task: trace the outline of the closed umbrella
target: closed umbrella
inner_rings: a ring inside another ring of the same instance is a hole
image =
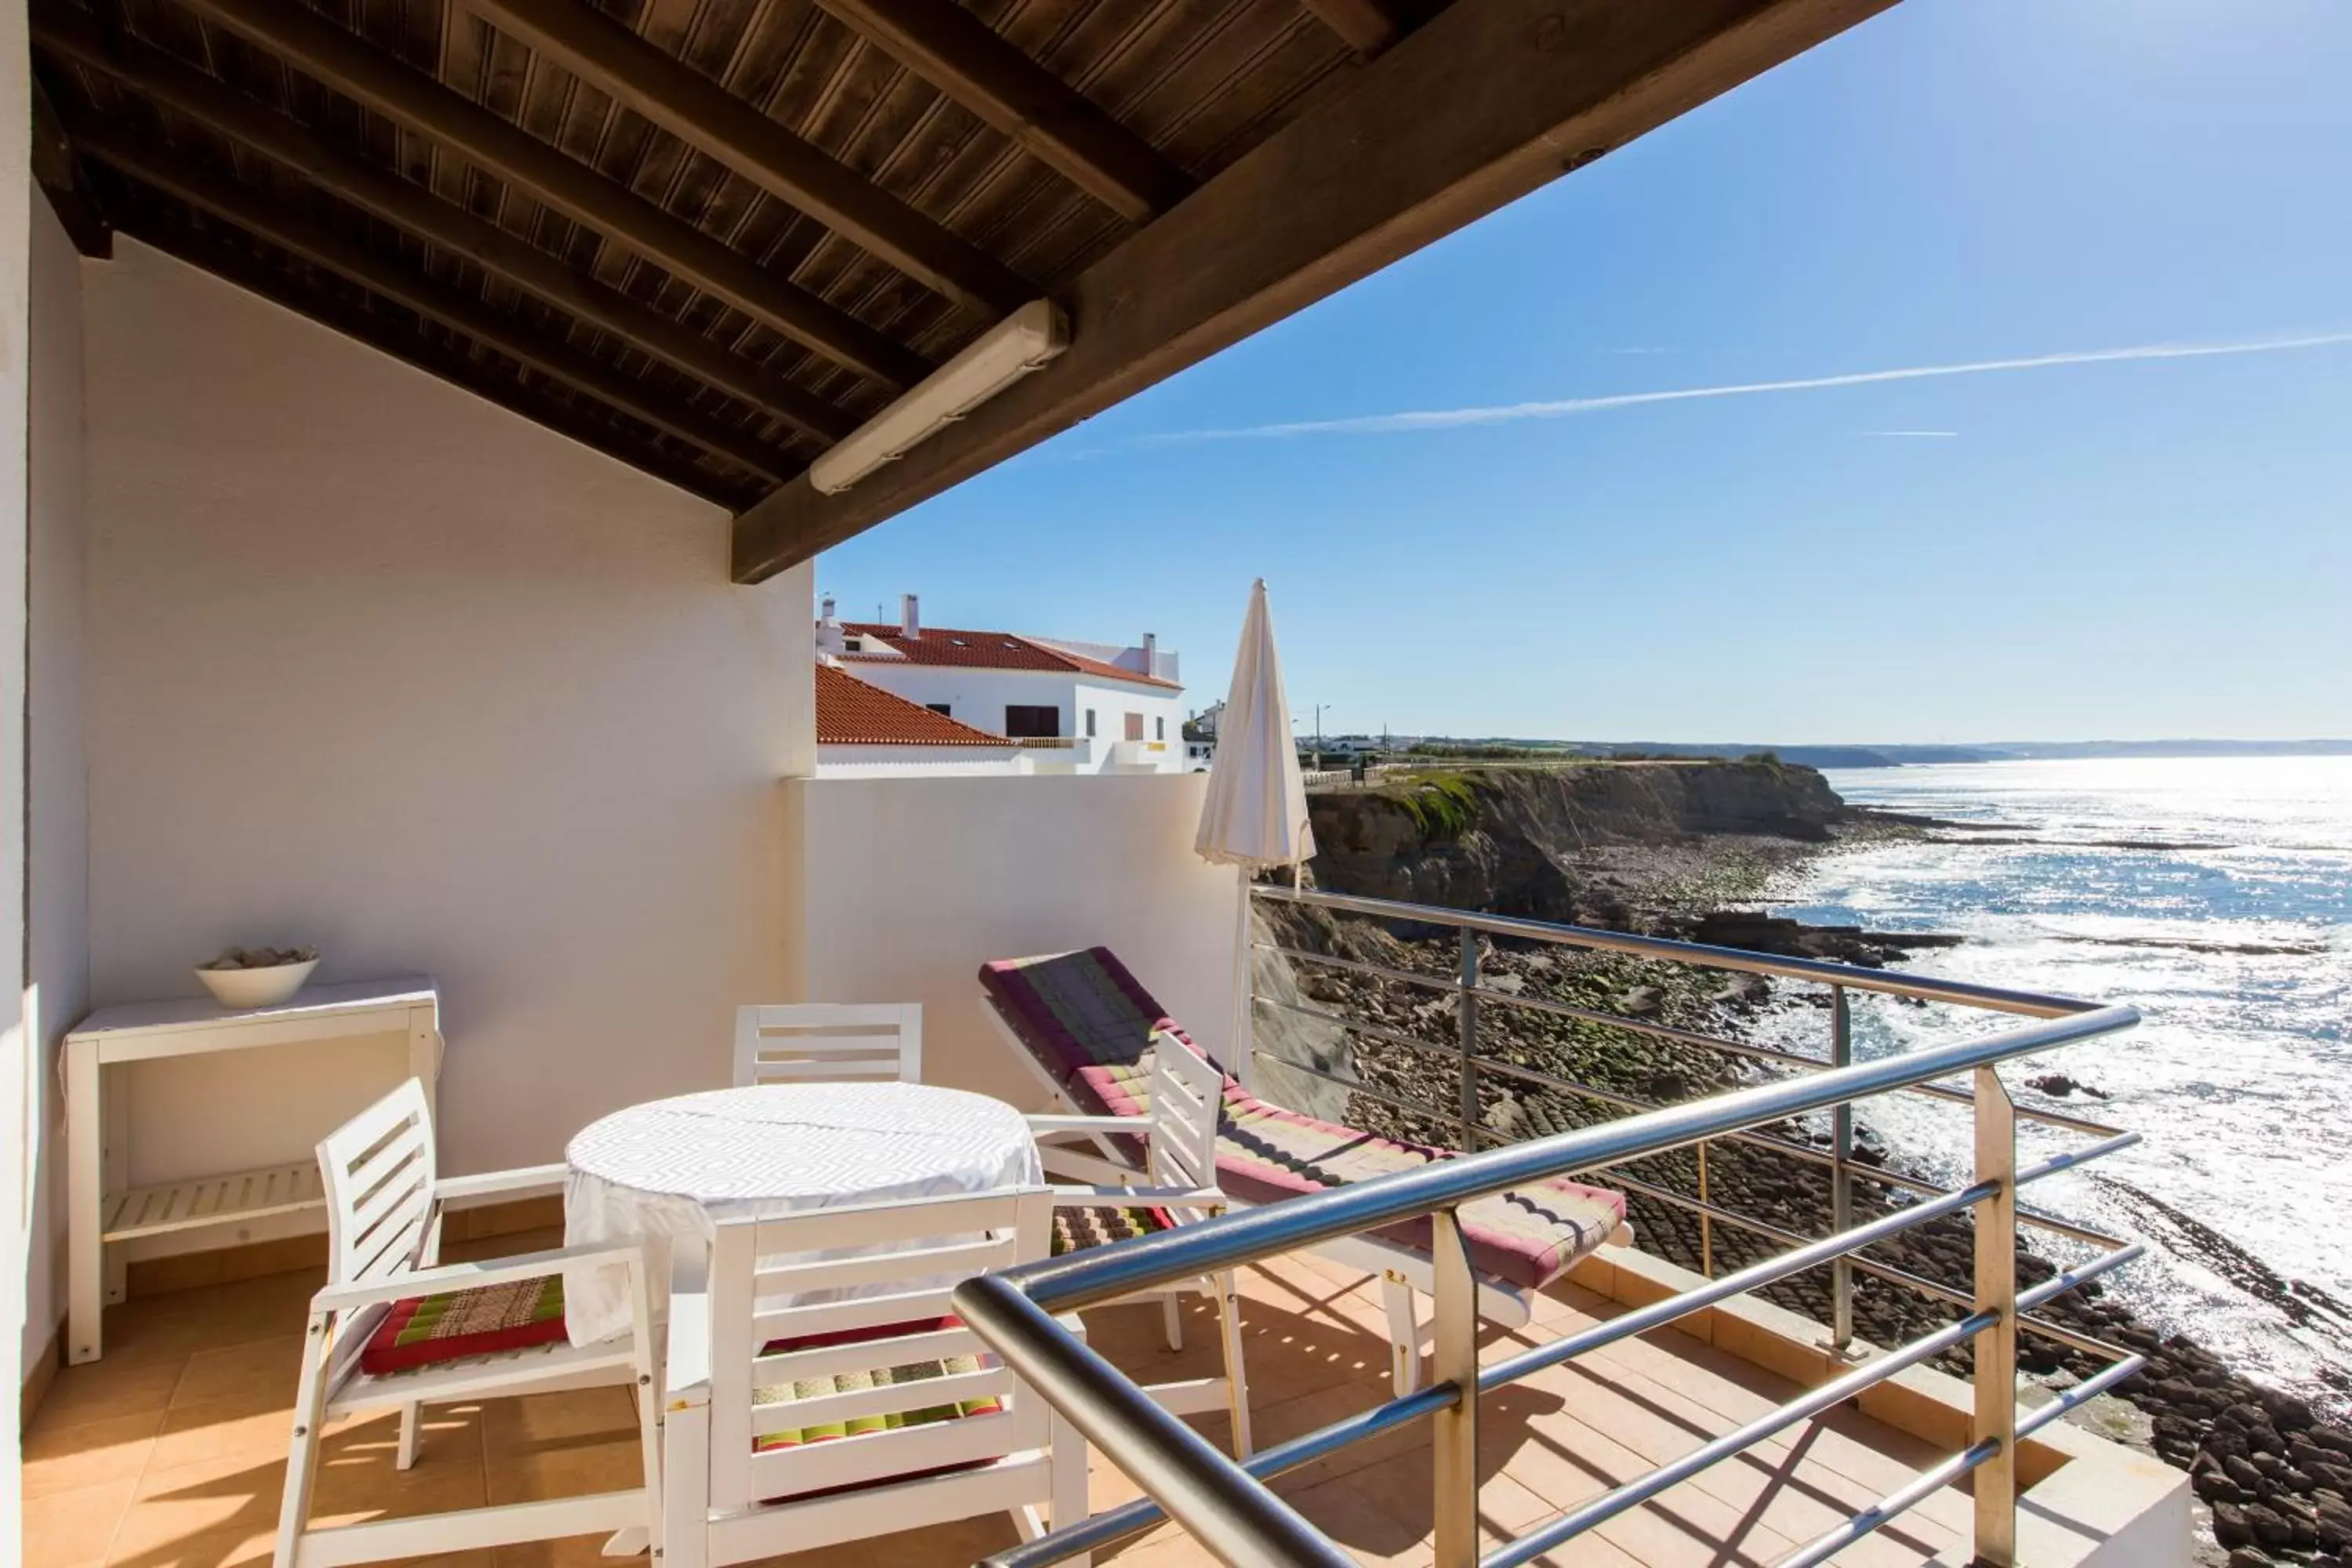
[[[1219,718],[1214,759],[1194,848],[1206,861],[1237,867],[1233,1058],[1227,1066],[1245,1081],[1251,1081],[1250,931],[1249,885],[1257,874],[1283,865],[1295,868],[1316,852],[1263,579],[1255,582],[1224,708]]]

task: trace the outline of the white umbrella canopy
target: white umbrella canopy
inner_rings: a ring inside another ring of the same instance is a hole
[[[1314,856],[1315,848],[1264,580],[1254,583],[1225,706],[1218,721],[1214,760],[1195,844],[1196,852],[1208,861],[1239,866],[1246,875],[1300,862]]]
[[[1236,866],[1237,897],[1228,1069],[1247,1085],[1255,1082],[1252,1034],[1250,880],[1257,873],[1312,858],[1315,847],[1264,581],[1255,581],[1227,698],[1217,726],[1216,748],[1194,848],[1206,861]]]

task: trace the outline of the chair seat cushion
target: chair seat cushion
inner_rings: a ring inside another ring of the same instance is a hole
[[[566,1338],[560,1275],[396,1300],[373,1331],[360,1359],[363,1372],[383,1375],[454,1361],[554,1343]]]
[[[1058,1257],[1093,1247],[1133,1239],[1173,1227],[1173,1220],[1165,1211],[1155,1206],[1107,1205],[1055,1206],[1050,1255]]]
[[[1109,949],[989,963],[981,971],[982,986],[999,1015],[1082,1114],[1143,1116],[1149,1113],[1149,1054],[1155,1031],[1196,1047]],[[1388,1139],[1272,1105],[1251,1095],[1229,1073],[1217,1145],[1218,1184],[1239,1202],[1265,1204],[1453,1157],[1444,1150]],[[1461,1210],[1474,1265],[1491,1276],[1530,1289],[1541,1288],[1605,1242],[1624,1220],[1622,1195],[1558,1178],[1478,1200]],[[1380,1238],[1424,1253],[1431,1247],[1432,1224],[1423,1217],[1381,1229]]]
[[[908,1384],[982,1369],[984,1363],[978,1354],[963,1354],[795,1382],[789,1389],[777,1385],[756,1389],[753,1405],[771,1405],[856,1391]],[[1003,1405],[993,1396],[799,1428],[783,1429],[755,1437],[754,1447],[760,1451],[789,1449],[826,1441],[1000,1412]],[[769,1342],[761,1353],[773,1354],[950,1330],[962,1326],[956,1317],[940,1318]]]

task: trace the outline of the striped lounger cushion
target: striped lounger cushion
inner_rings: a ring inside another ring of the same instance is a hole
[[[1150,1041],[1156,1029],[1192,1044],[1114,954],[1100,947],[1081,952],[992,963],[981,969],[981,984],[1001,1017],[1084,1114],[1148,1114]],[[1218,1148],[1219,1184],[1235,1200],[1263,1204],[1415,1167],[1450,1153],[1318,1120],[1262,1101],[1227,1075]],[[1483,1272],[1517,1285],[1540,1289],[1607,1240],[1624,1220],[1622,1195],[1557,1178],[1475,1201],[1460,1211],[1474,1263]],[[1381,1230],[1381,1237],[1426,1253],[1431,1246],[1431,1222],[1425,1217]]]
[[[561,1277],[552,1277],[396,1300],[376,1327],[360,1358],[363,1372],[383,1376],[434,1364],[559,1342],[566,1338]]]

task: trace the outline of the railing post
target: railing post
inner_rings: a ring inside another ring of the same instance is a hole
[[[1843,1232],[1853,1226],[1850,1162],[1853,1151],[1853,1111],[1851,1102],[1843,1102],[1832,1110],[1832,1231]],[[1832,1265],[1832,1342],[1836,1354],[1846,1354],[1854,1336],[1853,1310],[1853,1273],[1850,1260],[1842,1255]],[[1852,1021],[1849,997],[1843,985],[1831,986],[1832,1040],[1831,1056],[1832,1068],[1846,1068],[1852,1062]]]
[[[2016,1215],[2016,1148],[2014,1107],[1993,1066],[1975,1068],[1975,1182],[1999,1181],[2000,1190],[1974,1206],[1975,1310],[1998,1311],[1998,1321],[1977,1335],[1974,1349],[1974,1443],[1996,1439],[1999,1450],[1978,1469],[1973,1481],[1976,1558],[1986,1568],[2014,1568],[2016,1554],[2016,1465],[2015,1455],[2017,1305],[2015,1254]]]
[[[1476,932],[1465,927],[1460,931],[1460,973],[1457,1021],[1460,1058],[1459,1079],[1459,1116],[1462,1125],[1461,1152],[1468,1155],[1478,1152],[1477,1133],[1480,1123],[1479,1092],[1475,1059],[1477,1045],[1479,963]]]
[[[1459,1392],[1455,1403],[1433,1416],[1433,1473],[1434,1568],[1475,1568],[1479,1556],[1477,1510],[1478,1477],[1478,1315],[1475,1277],[1455,1209],[1448,1208],[1433,1213],[1434,1347],[1432,1383],[1451,1383]]]
[[[1710,1279],[1715,1277],[1712,1215],[1703,1206],[1698,1216],[1700,1229],[1702,1276]],[[1701,1205],[1711,1204],[1708,1161],[1709,1141],[1702,1140],[1696,1146],[1697,1196]]]

